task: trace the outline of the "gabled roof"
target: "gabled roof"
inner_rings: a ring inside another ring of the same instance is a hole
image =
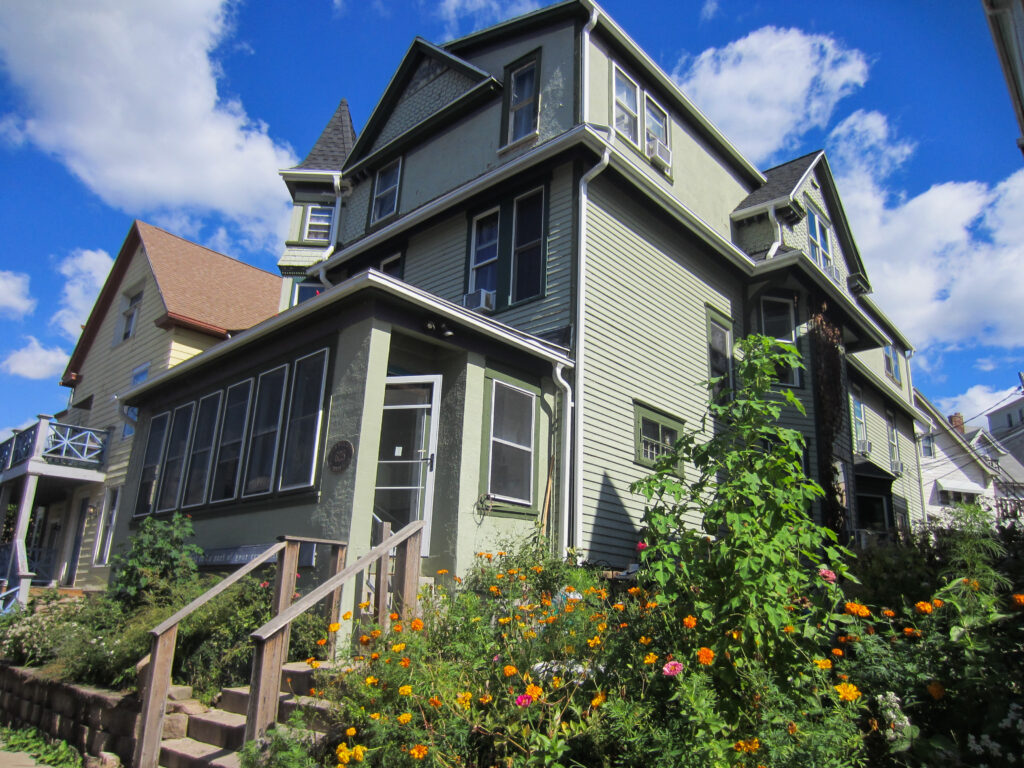
[[[412,83],[422,61],[429,58],[434,60],[444,67],[456,70],[466,76],[476,87],[489,80],[496,90],[499,85],[488,73],[417,36],[413,41],[358,138],[345,164],[347,170],[370,154],[371,149],[397,104]]]
[[[965,456],[974,461],[987,475],[996,475],[997,473],[993,466],[986,462],[974,447],[960,434],[928,399],[915,387],[914,392],[915,405],[931,418],[933,426],[937,425],[954,440]]]
[[[803,179],[822,153],[820,149],[805,155],[769,169],[763,172],[766,179],[766,183],[752,192],[735,208],[734,213],[738,214],[748,209],[758,208],[769,202],[784,198],[792,199],[799,187]]]
[[[161,327],[180,326],[223,338],[236,331],[250,327],[277,313],[280,299],[281,281],[279,277],[135,219],[92,309],[61,380],[64,386],[73,386],[101,325],[121,291],[121,284],[133,257],[140,245],[152,271],[166,312],[156,323]]]
[[[333,115],[305,159],[294,168],[296,169],[341,171],[356,142],[356,136],[353,126],[347,99],[342,99]]]

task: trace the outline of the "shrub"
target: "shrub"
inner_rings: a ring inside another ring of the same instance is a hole
[[[144,518],[130,541],[127,553],[112,557],[113,573],[109,589],[111,596],[129,608],[136,607],[145,602],[166,603],[177,588],[195,581],[197,577],[196,558],[203,553],[199,547],[188,542],[195,535],[190,517],[176,512],[169,519],[163,520],[152,516]]]

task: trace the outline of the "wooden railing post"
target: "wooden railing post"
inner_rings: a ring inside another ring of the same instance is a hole
[[[245,731],[245,741],[250,741],[263,736],[270,727],[276,722],[280,695],[281,659],[287,652],[287,625],[266,639],[256,638]]]
[[[286,538],[286,545],[284,550],[279,554],[277,578],[276,582],[273,609],[273,617],[287,610],[294,600],[301,542],[297,540]],[[283,638],[276,646],[278,653],[276,660],[276,673],[275,686],[279,686],[280,670],[285,662],[289,646],[291,628],[289,623],[282,631]],[[274,718],[276,719],[278,699],[274,698]]]
[[[347,550],[346,545],[336,544],[331,546],[328,580],[343,570],[346,558]],[[343,586],[339,585],[330,596],[328,606],[327,621],[329,625],[340,621],[341,602],[343,591]],[[337,637],[337,633],[328,633],[328,658],[333,659],[335,654]]]
[[[140,722],[141,726],[136,742],[133,757],[133,768],[154,768],[158,765],[165,713],[175,649],[177,624],[175,624],[161,634],[154,636],[151,643],[150,659],[144,687],[144,696]]]
[[[374,585],[375,604],[374,608],[376,621],[381,628],[385,628],[389,613],[388,599],[388,593],[390,562],[390,557],[386,555],[376,561],[376,571]],[[392,535],[392,527],[390,523],[382,522],[382,530],[381,541],[387,540]]]
[[[421,554],[422,528],[398,544],[395,569],[395,578],[397,603],[396,610],[402,614],[404,618],[411,619],[417,612],[416,600],[421,569]]]

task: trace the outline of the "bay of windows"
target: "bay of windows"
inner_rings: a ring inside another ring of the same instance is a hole
[[[327,349],[320,350],[231,385],[151,418],[135,509],[136,516],[262,495],[312,486],[315,478],[326,376]]]

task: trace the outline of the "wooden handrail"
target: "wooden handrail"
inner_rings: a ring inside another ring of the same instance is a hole
[[[341,586],[352,576],[365,570],[376,560],[385,556],[393,549],[424,528],[424,521],[415,521],[387,539],[351,565],[327,580],[251,634],[254,639],[265,640],[275,634],[300,615]]]

